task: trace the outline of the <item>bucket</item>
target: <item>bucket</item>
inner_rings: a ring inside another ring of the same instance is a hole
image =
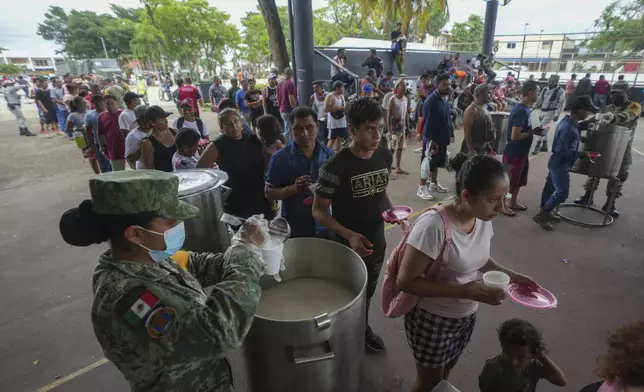
[[[358,392],[364,348],[367,270],[362,260],[353,250],[336,242],[313,238],[297,238],[286,240],[283,250],[285,269],[280,272],[282,280],[279,284],[272,276],[263,276],[260,282],[263,292],[252,326],[244,342],[243,352],[251,392]]]

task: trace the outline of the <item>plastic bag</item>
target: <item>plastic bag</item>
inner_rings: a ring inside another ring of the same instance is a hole
[[[432,388],[432,392],[461,392],[457,389],[446,380],[442,380],[433,390]]]
[[[244,221],[236,217],[228,215],[226,223],[236,226],[240,226],[239,230],[234,234],[231,240],[231,246],[226,250],[225,257],[229,257],[235,248],[239,247],[243,247],[253,253],[263,262],[262,249],[268,247],[270,240],[270,236],[268,226],[268,221],[261,215],[254,215]],[[229,221],[236,218],[238,222]]]
[[[430,169],[430,165],[431,155],[427,152],[426,155],[424,159],[422,160],[420,170],[420,176],[422,180],[427,180],[429,179]]]

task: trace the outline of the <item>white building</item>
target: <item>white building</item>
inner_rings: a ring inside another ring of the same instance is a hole
[[[497,61],[511,65],[522,65],[527,66],[530,71],[552,72],[559,71],[566,71],[566,66],[570,59],[576,55],[578,50],[574,40],[568,37],[564,34],[534,34],[532,35],[499,35],[495,36],[494,47],[498,49],[494,56]]]
[[[57,66],[65,62],[63,57],[52,52],[43,51],[42,53],[32,52],[27,52],[16,50],[6,50],[0,56],[0,64],[13,64],[21,67],[25,69],[25,73],[29,74],[34,73],[40,75],[47,75],[57,73]]]

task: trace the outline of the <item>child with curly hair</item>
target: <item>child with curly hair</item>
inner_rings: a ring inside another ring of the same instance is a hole
[[[538,381],[543,378],[547,380],[554,385],[562,387],[566,385],[566,379],[563,373],[555,363],[546,355],[545,346],[541,332],[529,322],[517,318],[504,321],[498,330],[498,336],[503,353],[487,361],[479,377],[479,387],[481,392],[535,392]]]
[[[608,340],[608,352],[598,360],[598,364],[595,373],[600,377],[604,379],[604,383],[600,382],[588,385],[579,392],[644,392],[644,319],[637,322],[623,327],[611,334]]]

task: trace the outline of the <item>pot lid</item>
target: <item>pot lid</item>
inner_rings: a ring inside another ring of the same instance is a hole
[[[201,170],[197,169],[192,170],[182,170],[172,173],[179,177],[178,197],[180,198],[202,192],[215,186],[219,180],[219,176],[214,172],[208,169]]]

